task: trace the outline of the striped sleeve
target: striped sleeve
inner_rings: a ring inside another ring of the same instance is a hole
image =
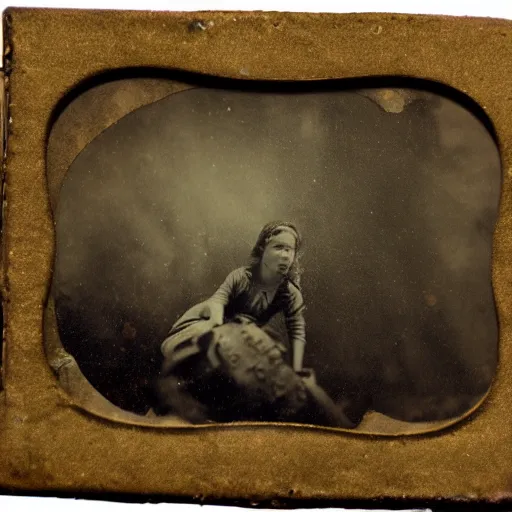
[[[230,302],[230,300],[236,296],[241,288],[246,277],[244,268],[238,268],[230,273],[226,278],[222,284],[212,296],[210,300],[218,304],[225,306]]]
[[[305,306],[301,291],[293,283],[289,282],[288,287],[284,309],[285,322],[289,339],[293,347],[296,341],[297,342],[305,343],[306,341],[304,312]]]

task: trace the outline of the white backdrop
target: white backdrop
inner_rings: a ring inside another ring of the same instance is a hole
[[[414,0],[357,0],[309,0],[156,0],[0,0],[1,10],[9,6],[38,7],[123,9],[188,11],[209,10],[261,10],[307,12],[386,12],[420,14],[438,14],[464,16],[479,16],[512,19],[512,0]],[[28,511],[47,512],[138,512],[213,512],[237,512],[230,507],[206,506],[178,504],[134,504],[81,500],[11,496],[0,496],[0,512]]]

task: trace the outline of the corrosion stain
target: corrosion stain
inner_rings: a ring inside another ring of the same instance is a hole
[[[414,101],[420,99],[423,95],[421,91],[416,91],[411,89],[393,88],[377,88],[373,89],[363,89],[356,91],[360,94],[371,100],[383,109],[386,113],[402,113],[405,107]]]
[[[129,322],[125,322],[122,329],[122,334],[123,338],[128,340],[132,340],[136,338],[137,332],[134,326]]]
[[[434,294],[426,292],[425,294],[424,292],[424,299],[427,306],[432,307],[436,305],[437,303],[437,298]]]

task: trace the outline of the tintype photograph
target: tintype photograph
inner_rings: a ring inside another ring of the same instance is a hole
[[[344,82],[260,86],[253,84],[181,85],[163,78],[133,78],[97,84],[73,98],[57,116],[48,140],[47,168],[56,238],[54,267],[46,323],[55,322],[55,335],[47,334],[47,352],[59,348],[79,369],[62,384],[71,392],[87,387],[120,418],[139,418],[141,424],[206,425],[242,422],[296,424],[387,435],[435,431],[477,411],[491,386],[498,360],[498,326],[491,279],[493,229],[497,220],[501,181],[500,158],[490,125],[482,110],[461,94],[424,82],[388,87],[377,83],[348,88]]]

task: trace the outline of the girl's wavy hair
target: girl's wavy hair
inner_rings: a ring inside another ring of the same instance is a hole
[[[290,222],[274,221],[268,223],[263,227],[251,252],[250,268],[254,270],[259,267],[265,249],[271,238],[285,231],[291,230],[295,235],[296,240],[295,255],[294,260],[288,272],[287,277],[292,282],[298,287],[300,287],[300,279],[302,272],[302,268],[300,264],[300,260],[302,243],[302,237],[296,226]]]

